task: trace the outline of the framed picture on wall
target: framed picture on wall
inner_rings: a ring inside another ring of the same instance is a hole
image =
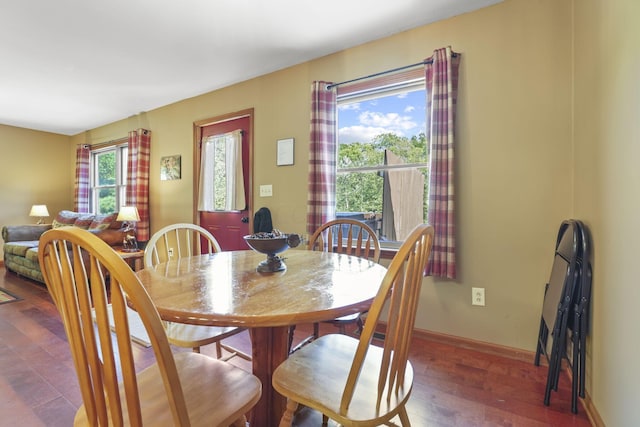
[[[294,138],[289,138],[287,139],[282,139],[277,141],[277,166],[294,165]]]
[[[181,179],[181,155],[173,155],[169,156],[161,157],[160,170],[160,179],[164,181],[165,180],[176,180]]]

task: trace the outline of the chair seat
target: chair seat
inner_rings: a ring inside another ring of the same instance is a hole
[[[242,332],[245,328],[231,327],[221,327],[198,325],[184,324],[166,321],[163,322],[168,339],[171,344],[182,347],[193,348],[198,348],[209,344],[216,343],[231,354],[225,358],[219,353],[218,358],[225,361],[234,356],[237,356],[245,360],[251,361],[251,355],[240,350],[222,343],[221,340],[232,336]]]
[[[319,338],[299,350],[294,357],[288,359],[275,370],[273,377],[273,385],[275,390],[290,397],[301,404],[325,413],[332,419],[346,426],[359,425],[373,426],[392,419],[409,398],[413,382],[413,370],[411,364],[407,363],[404,384],[390,400],[382,399],[380,408],[376,409],[378,377],[382,356],[382,348],[371,345],[361,369],[361,374],[346,416],[338,414],[342,396],[359,340],[340,334],[330,334]]]
[[[357,322],[360,317],[363,313],[357,313],[353,314],[344,316],[334,319],[326,321],[324,322],[327,323],[339,324],[342,323],[352,323]]]
[[[219,327],[184,324],[173,322],[163,322],[168,339],[172,344],[183,347],[191,347],[207,345],[236,334],[240,331],[238,327]]]
[[[240,415],[248,412],[261,397],[261,383],[256,377],[230,364],[196,353],[183,352],[173,355],[182,386],[192,426],[228,426],[234,423]],[[143,424],[151,426],[174,425],[158,364],[154,364],[137,374],[142,405]],[[89,426],[83,404],[75,415],[74,426]],[[123,408],[125,425],[130,425],[126,408]]]

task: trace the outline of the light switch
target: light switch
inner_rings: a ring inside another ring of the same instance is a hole
[[[260,196],[263,197],[270,197],[273,195],[272,186],[273,185],[260,185]]]

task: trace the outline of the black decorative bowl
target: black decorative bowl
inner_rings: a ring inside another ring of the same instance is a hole
[[[261,234],[255,235],[248,235],[243,237],[248,246],[257,252],[262,253],[267,255],[267,259],[261,262],[257,267],[257,272],[274,272],[286,270],[286,265],[281,257],[276,255],[282,252],[289,248],[298,246],[300,242],[300,236],[296,234],[292,234],[270,235],[273,233],[264,233],[265,237]]]

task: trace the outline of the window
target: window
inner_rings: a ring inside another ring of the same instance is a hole
[[[115,145],[91,151],[91,211],[100,214],[108,214],[118,211],[120,207],[125,204],[127,175],[126,173],[128,148],[126,144]]]
[[[336,216],[357,219],[365,222],[375,230],[383,246],[394,247],[404,240],[416,225],[427,221],[428,191],[428,147],[426,139],[426,98],[423,71],[419,70],[388,78],[380,79],[356,86],[338,89],[338,149],[336,191]]]

